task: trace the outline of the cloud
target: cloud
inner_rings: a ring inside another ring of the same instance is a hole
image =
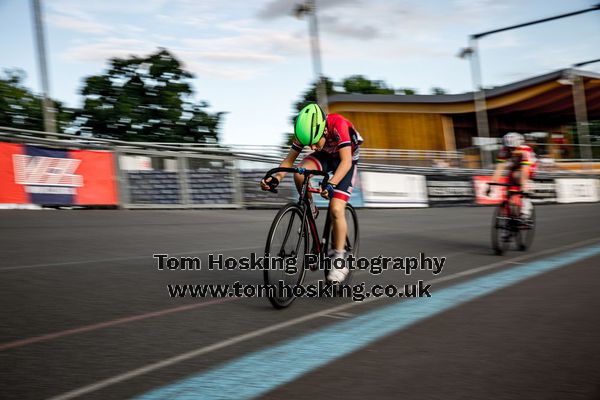
[[[266,72],[265,68],[247,65],[242,68],[241,64],[263,64],[279,62],[283,59],[274,55],[248,52],[232,53],[228,51],[195,51],[189,47],[181,49],[169,49],[182,63],[184,68],[195,74],[204,77],[208,76],[221,79],[244,80],[253,78]],[[80,43],[69,48],[60,57],[71,62],[84,62],[105,63],[112,58],[127,58],[135,55],[141,57],[149,55],[157,50],[158,44],[148,40],[113,38],[109,38],[92,43],[88,42]]]
[[[294,55],[306,52],[308,45],[306,38],[292,32],[284,32],[276,30],[249,28],[238,28],[239,33],[215,38],[205,38],[183,39],[182,44],[187,48],[195,48],[198,52],[215,55],[218,54],[224,55],[229,52],[230,56],[220,58],[225,59],[234,60],[246,57],[255,61],[274,62],[282,61],[286,55]]]
[[[68,61],[89,62],[105,62],[111,58],[118,57],[127,57],[133,55],[149,54],[157,49],[156,44],[145,40],[135,39],[111,38],[107,38],[100,41],[79,43],[68,48],[65,52],[61,54],[62,58]]]
[[[126,14],[132,14],[136,15],[145,14],[153,14],[158,12],[171,2],[168,0],[144,0],[144,2],[119,0],[86,1],[76,0],[53,0],[46,3],[48,8],[56,12],[67,14],[79,14],[85,12],[94,15],[105,14],[109,15]]]
[[[72,30],[86,33],[99,34],[111,32],[112,28],[108,25],[97,22],[86,16],[73,16],[61,14],[49,14],[45,19],[50,25],[64,29]]]
[[[319,25],[323,31],[347,37],[365,40],[373,39],[381,36],[379,29],[373,26],[363,25],[359,25],[354,22],[345,22],[345,23],[336,17],[325,15],[319,19]]]
[[[195,74],[196,76],[207,77],[207,76],[221,79],[242,81],[252,79],[267,72],[263,69],[249,68],[243,68],[232,66],[225,66],[227,67],[212,65],[196,61],[184,62],[184,64],[186,69]]]

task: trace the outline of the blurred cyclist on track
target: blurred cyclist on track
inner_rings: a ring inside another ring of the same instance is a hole
[[[329,254],[333,258],[345,258],[345,240],[347,233],[347,226],[345,214],[345,208],[352,191],[359,155],[359,147],[363,140],[350,121],[337,114],[326,115],[319,105],[312,103],[304,107],[296,117],[294,131],[295,137],[287,156],[281,163],[279,167],[292,167],[295,161],[306,145],[314,152],[304,158],[301,164],[302,168],[329,172],[334,174],[326,186],[321,188],[321,196],[330,200],[330,210],[334,235],[333,251]],[[327,277],[330,282],[342,282],[350,272],[346,265],[344,268],[332,268]],[[269,190],[268,182],[278,184],[285,176],[286,172],[280,172],[273,177],[261,181],[260,185],[263,190]],[[304,179],[303,175],[295,174],[296,187],[300,190]],[[318,210],[310,196],[312,214],[317,218]]]
[[[508,183],[519,188],[522,192],[530,192],[529,184],[529,180],[533,178],[537,165],[537,160],[534,152],[532,148],[524,143],[525,141],[523,135],[515,132],[509,132],[502,138],[503,146],[499,151],[497,159],[498,162],[491,182],[497,183],[503,172],[508,169]],[[532,209],[530,197],[522,197],[522,203],[521,212],[523,219],[529,219]]]

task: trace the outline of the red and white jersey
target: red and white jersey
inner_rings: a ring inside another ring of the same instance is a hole
[[[498,154],[497,159],[498,162],[507,162],[509,170],[513,171],[519,169],[523,165],[530,165],[530,174],[533,175],[537,166],[537,158],[532,148],[527,145],[521,145],[511,151],[510,149],[505,146],[501,148]]]
[[[326,121],[327,131],[325,136],[326,142],[322,150],[328,153],[335,158],[339,158],[339,149],[346,147],[351,146],[353,160],[358,160],[359,156],[359,146],[363,143],[363,139],[350,121],[338,114],[329,114]],[[303,146],[294,138],[291,148],[301,153]]]

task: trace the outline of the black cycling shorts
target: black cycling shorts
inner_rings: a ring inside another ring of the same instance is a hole
[[[357,171],[357,166],[358,160],[353,160],[351,169],[348,172],[338,184],[334,190],[334,194],[333,197],[340,199],[346,202],[349,200],[353,187]],[[329,173],[334,173],[341,161],[340,158],[331,156],[330,154],[324,151],[316,151],[304,158],[304,160],[311,160],[317,165],[317,169],[321,171],[325,171]]]

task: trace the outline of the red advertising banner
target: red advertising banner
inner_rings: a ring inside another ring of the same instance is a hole
[[[0,143],[0,203],[17,204],[64,205],[116,205],[118,201],[116,189],[113,156],[112,152],[102,151],[80,150],[64,150],[17,144],[5,143]]]
[[[488,185],[492,180],[492,176],[473,176],[473,182],[475,194],[475,200],[476,204],[486,205],[497,204],[501,203],[506,197],[506,188],[499,186],[491,186],[491,191],[489,196],[487,196]],[[500,177],[500,183],[507,183],[508,179],[505,177]]]
[[[78,188],[75,198],[77,204],[82,205],[86,204],[91,205],[116,205],[118,201],[117,197],[115,177],[116,175],[113,153],[105,151],[75,150],[69,152],[72,159],[80,160],[81,162],[77,171],[83,178],[83,185]]]
[[[18,144],[6,143],[0,142],[0,203],[17,204],[24,204],[29,203],[29,199],[22,186],[16,182],[13,165],[13,155],[23,155],[23,145]]]

